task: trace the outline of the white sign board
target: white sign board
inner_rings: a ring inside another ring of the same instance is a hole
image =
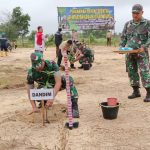
[[[43,89],[30,89],[30,99],[33,100],[53,100],[54,98],[54,90],[52,89],[47,89],[41,88]]]

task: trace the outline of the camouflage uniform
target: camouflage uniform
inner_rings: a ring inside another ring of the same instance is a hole
[[[83,50],[81,50],[81,52],[83,55],[83,56],[79,61],[80,65],[81,64],[88,62],[90,64],[92,64],[94,60],[94,55],[91,49],[87,48],[83,48]]]
[[[53,88],[55,85],[55,81],[54,77],[55,73],[57,75],[58,70],[59,71],[58,65],[53,61],[51,61],[45,60],[45,66],[43,70],[44,71],[39,72],[37,71],[33,68],[31,68],[28,70],[27,81],[28,84],[34,84],[35,81],[38,85],[38,88]],[[74,82],[72,77],[70,75],[70,88],[71,98],[72,100],[76,100],[78,97],[78,93],[75,86],[74,87]],[[64,74],[62,77],[62,83],[61,90],[65,89],[66,87],[66,80]]]
[[[131,86],[140,86],[139,80],[138,67],[139,69],[141,78],[143,86],[146,88],[149,88],[150,86],[150,77],[149,70],[150,72],[149,59],[148,48],[150,44],[150,21],[149,21],[145,19],[143,17],[139,23],[136,23],[132,20],[126,23],[124,27],[124,29],[122,33],[121,40],[122,40],[120,44],[121,47],[126,47],[124,46],[130,47],[134,49],[138,49],[142,47],[144,47],[144,50],[146,51],[136,54],[127,54],[126,57],[126,67],[130,81]]]

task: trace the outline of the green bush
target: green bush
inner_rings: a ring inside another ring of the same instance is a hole
[[[81,41],[85,40],[83,41],[88,45],[99,45],[106,46],[107,42],[107,40],[104,35],[104,31],[100,33],[102,33],[102,34],[99,38],[98,35],[97,36],[94,31],[94,35],[91,31],[91,34],[90,31],[88,35],[87,33],[89,32],[85,33],[79,33],[79,40]],[[24,38],[23,43],[22,44],[22,40],[20,37],[17,41],[18,47],[21,47],[34,48],[34,40],[28,37]],[[45,45],[47,46],[45,47],[51,47],[55,46],[54,39],[54,35],[50,35],[48,40]],[[118,46],[120,42],[120,36],[116,35],[112,37],[112,46]],[[63,41],[68,40],[66,39],[70,39],[71,35],[69,32],[65,32],[67,33],[63,34]]]

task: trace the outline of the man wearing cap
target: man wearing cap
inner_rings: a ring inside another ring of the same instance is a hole
[[[81,69],[83,68],[83,63],[89,63],[91,67],[92,65],[93,60],[94,62],[94,55],[91,49],[84,47],[84,46],[81,42],[77,42],[76,45],[77,45],[77,49],[80,51],[76,54],[78,55],[74,61],[75,62],[79,60],[79,63],[82,65],[78,68]]]
[[[147,92],[145,99],[144,97],[144,102],[150,102],[150,72],[149,59],[148,48],[150,44],[150,21],[142,17],[143,13],[143,7],[139,4],[137,4],[132,7],[132,15],[133,19],[127,22],[124,27],[121,37],[121,41],[120,45],[121,47],[125,47],[125,46],[133,48],[134,50],[139,49],[139,53],[129,54],[126,55],[126,66],[128,74],[130,81],[130,85],[131,85],[133,89],[133,93],[127,97],[130,99],[133,99],[141,96],[139,89],[140,87],[140,82],[139,78],[141,77],[142,83]],[[139,76],[138,69],[140,73],[140,75]]]
[[[36,52],[31,54],[31,58],[32,66],[28,71],[27,79],[28,89],[28,93],[29,99],[30,99],[29,92],[31,91],[29,90],[34,88],[34,83],[36,82],[38,85],[37,89],[38,88],[54,88],[54,96],[56,96],[58,92],[59,91],[66,88],[66,83],[65,76],[60,74],[58,65],[53,61],[45,60],[43,59],[42,54]],[[78,118],[79,117],[78,104],[78,95],[75,85],[74,87],[74,82],[72,77],[71,76],[69,77],[70,81],[70,89],[72,105],[73,115],[74,118]],[[35,101],[30,100],[32,106],[32,112],[38,112],[38,107],[37,109]],[[53,102],[53,101],[48,100],[46,103],[46,106],[47,108],[52,106]]]

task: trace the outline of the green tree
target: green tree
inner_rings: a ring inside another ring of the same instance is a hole
[[[27,14],[23,14],[21,8],[19,7],[17,7],[13,9],[11,22],[13,22],[11,23],[17,27],[17,32],[18,36],[21,36],[22,40],[22,45],[23,43],[23,39],[25,36],[26,35],[29,33],[29,29],[28,29],[30,25],[29,23],[30,19],[30,16]]]
[[[28,38],[30,40],[33,42],[35,38],[36,31],[34,30],[32,30]]]
[[[5,18],[1,20],[0,28],[0,32],[5,34],[9,40],[16,40],[17,36],[16,32],[17,28],[11,21],[11,14],[9,12],[5,12],[4,14],[3,12],[2,18]]]
[[[8,39],[12,41],[17,39],[16,29],[17,29],[15,25],[14,25],[9,21],[0,25],[0,32],[4,32],[6,35]]]
[[[90,35],[96,38],[105,38],[106,36],[106,32],[108,31],[104,30],[94,30],[90,29],[92,30],[84,30],[83,32],[83,36],[87,37],[88,36]]]

